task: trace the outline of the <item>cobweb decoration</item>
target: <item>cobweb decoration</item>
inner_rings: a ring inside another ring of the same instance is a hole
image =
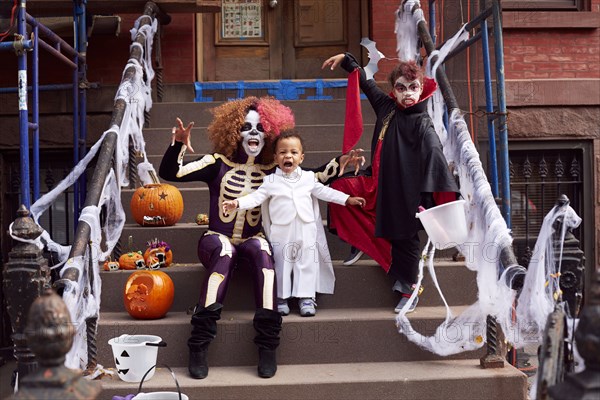
[[[529,269],[525,281],[525,285],[517,306],[516,321],[512,320],[516,292],[510,288],[505,275],[512,266],[502,266],[500,257],[502,249],[512,245],[512,237],[493,196],[489,183],[465,121],[459,110],[452,110],[447,133],[442,120],[445,105],[439,88],[428,104],[428,110],[441,141],[446,159],[455,176],[460,179],[460,194],[466,201],[466,214],[468,230],[468,241],[456,247],[465,256],[467,268],[477,272],[478,300],[457,316],[453,315],[445,300],[435,274],[433,259],[434,251],[428,251],[429,244],[425,247],[419,267],[419,285],[422,279],[425,260],[433,281],[446,307],[446,319],[438,326],[434,335],[426,336],[415,331],[406,316],[407,306],[396,316],[396,326],[410,341],[431,352],[444,356],[477,349],[486,342],[486,319],[488,315],[495,317],[510,343],[518,347],[531,342],[531,324],[543,330],[548,314],[553,310],[558,284],[556,266],[552,251],[550,228],[544,226],[538,240],[540,248],[536,252],[541,255]],[[433,52],[428,58],[427,75],[435,78],[437,69],[451,51],[469,37],[464,28],[446,42],[440,51]],[[561,214],[556,210],[545,224],[551,226],[556,218],[563,218],[567,227],[577,226],[579,218],[567,208]],[[436,54],[439,59],[431,66],[431,60]],[[540,340],[541,332],[537,331],[535,340]],[[397,43],[399,47],[409,41]]]
[[[152,108],[151,89],[151,81],[154,75],[151,65],[151,55],[153,39],[157,29],[157,22],[154,18],[152,24],[139,27],[142,19],[149,16],[141,16],[136,22],[131,32],[133,40],[140,34],[146,38],[145,48],[135,41],[131,46],[142,46],[143,56],[140,62],[132,58],[128,61],[123,74],[131,67],[135,68],[135,74],[131,80],[122,80],[114,100],[125,100],[125,111],[121,126],[113,126],[105,132],[86,155],[56,187],[36,201],[31,207],[31,214],[37,224],[40,217],[85,171],[90,163],[97,154],[103,142],[108,134],[117,135],[115,150],[115,169],[110,171],[105,180],[98,206],[88,206],[83,209],[78,222],[90,225],[90,243],[83,256],[68,258],[71,246],[63,246],[53,241],[48,232],[44,231],[36,240],[25,240],[14,236],[9,228],[12,237],[16,240],[29,242],[57,253],[60,262],[52,268],[64,266],[60,273],[72,268],[78,270],[78,281],[66,280],[62,298],[67,305],[76,331],[73,345],[66,357],[65,364],[68,368],[86,369],[88,362],[86,320],[100,317],[101,280],[98,266],[108,258],[120,237],[125,221],[125,214],[121,201],[121,188],[129,185],[127,174],[130,139],[136,152],[144,157],[137,170],[143,184],[151,183],[156,174],[146,155],[143,135],[144,113]],[[93,377],[104,371],[102,365],[98,365],[89,377]],[[100,223],[100,210],[104,211],[104,225]]]
[[[407,0],[402,3],[396,12],[395,28],[394,33],[396,34],[397,44],[396,50],[399,60],[406,61],[417,61],[420,54],[420,49],[417,31],[417,24],[421,21],[425,21],[419,0]],[[414,6],[418,7],[413,12]]]
[[[560,278],[563,244],[567,230],[575,229],[580,225],[581,219],[568,204],[563,205],[556,205],[545,217],[537,239],[516,309],[517,321],[521,321],[519,334],[513,339],[518,348],[533,342],[542,342],[545,327],[548,316],[553,310],[561,296]],[[557,219],[562,221],[561,230],[557,233],[555,229]],[[559,248],[555,249],[556,234],[559,238]],[[558,260],[555,256],[555,250],[558,250]],[[566,311],[569,307],[564,307]]]

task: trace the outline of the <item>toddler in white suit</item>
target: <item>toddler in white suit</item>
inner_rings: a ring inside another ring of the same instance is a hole
[[[284,132],[275,140],[275,161],[278,167],[274,173],[265,177],[261,186],[252,193],[237,199],[223,202],[224,213],[237,209],[250,209],[263,204],[263,227],[272,246],[276,275],[279,312],[284,315],[289,314],[288,297],[298,298],[301,316],[314,316],[316,304],[315,299],[316,293],[333,293],[335,279],[322,225],[317,199],[344,205],[365,206],[365,199],[358,197],[353,197],[323,185],[316,180],[313,172],[302,170],[299,166],[304,159],[304,145],[301,137],[295,132]]]

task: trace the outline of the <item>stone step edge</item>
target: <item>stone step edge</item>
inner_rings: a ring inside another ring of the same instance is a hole
[[[280,365],[275,376],[269,380],[257,377],[256,366],[211,367],[208,377],[202,380],[196,380],[189,377],[185,367],[172,368],[183,393],[186,389],[201,388],[235,388],[288,386],[370,383],[395,381],[400,382],[429,382],[433,380],[438,384],[442,381],[473,379],[495,379],[499,378],[514,379],[516,383],[526,386],[526,375],[507,363],[504,368],[484,369],[479,366],[479,361],[475,359],[387,362],[356,363]],[[154,377],[142,385],[143,392],[161,390],[176,391],[175,383],[167,368],[158,367]],[[121,390],[128,393],[137,392],[139,383],[124,382],[117,377],[115,371],[115,375],[107,375],[100,380],[104,390]]]
[[[159,269],[166,273],[184,273],[189,272],[189,269],[204,271],[204,266],[200,263],[178,263],[174,262],[168,267]],[[343,268],[370,267],[377,267],[382,268],[375,261],[369,258],[365,258],[357,261],[353,264],[348,266],[343,265],[343,260],[332,260],[333,266]],[[435,267],[447,268],[460,267],[466,267],[465,261],[455,261],[448,259],[434,259],[434,263]],[[120,270],[116,271],[101,271],[100,274],[126,274],[136,271],[134,270]],[[198,225],[201,227],[206,227],[206,225]]]
[[[391,307],[370,308],[347,308],[317,309],[317,316],[308,318],[292,313],[283,317],[283,324],[298,323],[305,323],[309,324],[342,321],[350,322],[355,321],[370,321],[387,320],[393,325],[396,314]],[[164,317],[159,319],[145,320],[131,318],[125,311],[108,311],[100,313],[99,325],[116,325],[123,326],[130,324],[138,326],[142,325],[153,326],[182,324],[189,325],[190,316],[184,311],[176,311],[170,312]],[[406,315],[410,321],[422,320],[436,320],[442,323],[446,316],[446,306],[423,306],[418,308],[413,312]],[[254,310],[229,310],[224,306],[219,324],[225,324],[252,323],[254,315]],[[457,305],[450,308],[454,316],[460,315],[471,305]]]

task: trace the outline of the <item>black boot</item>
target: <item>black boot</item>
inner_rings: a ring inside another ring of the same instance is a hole
[[[217,302],[205,308],[197,306],[191,320],[192,328],[191,336],[188,340],[188,346],[190,351],[189,356],[189,361],[188,370],[191,377],[195,379],[204,379],[208,374],[207,354],[209,345],[216,335],[217,331],[217,322],[220,318],[222,305]]]
[[[200,351],[189,351],[189,361],[188,370],[191,377],[195,379],[203,379],[207,377],[208,373],[208,367],[207,358],[208,348]]]
[[[262,308],[257,310],[254,317],[254,327],[257,333],[254,342],[258,346],[259,352],[258,375],[263,378],[270,378],[274,376],[277,370],[276,351],[280,341],[279,334],[281,329],[282,319],[281,315],[276,311]]]
[[[270,378],[274,376],[277,370],[276,354],[276,350],[270,350],[259,348],[259,360],[257,368],[259,377],[264,378]]]

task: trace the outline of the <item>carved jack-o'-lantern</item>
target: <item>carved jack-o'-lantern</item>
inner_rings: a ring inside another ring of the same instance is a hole
[[[133,272],[127,281],[125,286],[124,299],[124,304],[127,311],[133,318],[140,319],[155,319],[162,318],[169,310],[173,302],[174,296],[174,285],[170,277],[165,273],[161,271],[156,271],[143,270]]]
[[[145,269],[145,265],[143,256],[141,251],[135,252],[134,251],[123,254],[119,259],[119,264],[121,269],[126,270]]]
[[[106,271],[114,271],[119,270],[120,266],[118,261],[114,261],[109,259],[110,260],[105,261],[103,265],[103,270]]]
[[[161,267],[168,267],[172,262],[173,254],[171,249],[169,245],[165,242],[155,239],[146,243],[148,247],[144,253],[144,258],[146,266],[151,269],[157,269]]]
[[[142,226],[170,226],[179,221],[183,214],[183,199],[181,194],[177,188],[168,184],[155,183],[138,188],[134,193],[130,204],[132,215],[135,221]]]

